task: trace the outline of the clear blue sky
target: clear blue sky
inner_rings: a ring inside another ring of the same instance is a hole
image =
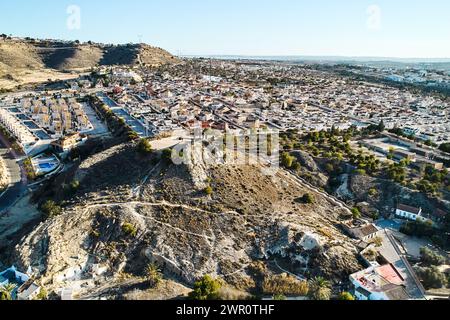
[[[90,40],[101,42],[116,43],[138,42],[141,34],[143,42],[162,47],[176,54],[285,55],[333,55],[433,58],[450,58],[450,1],[446,0],[236,0],[74,0],[35,0],[3,0],[0,7],[0,33],[46,38]],[[67,9],[68,5],[78,5],[81,10],[81,29],[71,30],[67,26]],[[378,6],[368,11],[370,5]]]

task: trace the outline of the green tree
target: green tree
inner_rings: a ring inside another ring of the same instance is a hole
[[[351,213],[352,211],[352,215],[354,219],[358,219],[361,218],[362,215],[360,210],[358,209],[360,208],[355,207],[353,209],[352,207]]]
[[[315,300],[330,300],[331,296],[331,283],[322,277],[315,277],[314,279],[310,280],[310,284],[309,286],[310,290],[309,293],[311,298]]]
[[[352,301],[356,299],[355,298],[351,293],[347,292],[343,292],[339,294],[339,300],[348,300]]]
[[[444,265],[446,262],[446,258],[440,255],[425,247],[424,247],[420,249],[421,261],[424,264],[428,266],[437,266]]]
[[[16,286],[15,286],[12,284],[7,284],[1,287],[0,288],[0,300],[4,300],[2,301],[8,300],[12,300],[13,291],[15,290]]]
[[[48,293],[45,288],[41,287],[39,294],[36,296],[36,300],[47,300],[48,298]]]
[[[288,152],[283,152],[281,158],[281,163],[285,168],[290,169],[292,166],[295,160],[295,157],[291,156],[290,155]]]
[[[426,268],[422,268],[418,269],[418,275],[426,289],[439,289],[446,286],[447,284],[447,280],[445,274],[441,273],[437,267],[433,266],[434,267]]]
[[[196,300],[217,300],[219,297],[219,291],[223,285],[217,279],[213,279],[210,275],[205,275],[203,278],[196,282],[195,282],[193,291],[189,294],[189,298]]]

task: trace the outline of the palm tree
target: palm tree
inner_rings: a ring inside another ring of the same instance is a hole
[[[12,300],[12,294],[16,286],[12,284],[7,284],[0,288],[0,300]]]
[[[151,263],[153,264],[149,264],[146,269],[146,276],[149,283],[151,287],[157,287],[161,281],[162,280],[162,276],[161,271],[157,266],[158,265]]]
[[[310,297],[315,300],[330,300],[331,296],[331,283],[322,277],[316,277],[310,281]]]

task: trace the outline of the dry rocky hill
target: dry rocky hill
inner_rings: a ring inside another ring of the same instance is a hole
[[[95,66],[110,65],[136,65],[141,64],[152,66],[176,62],[178,60],[165,50],[143,44],[132,44],[112,46],[90,43],[66,43],[55,41],[25,40],[4,39],[0,38],[0,88],[10,88],[21,84],[47,81],[47,79],[63,79],[75,76],[70,73],[86,71]]]
[[[0,155],[0,193],[6,188],[9,182],[8,172],[4,161]]]
[[[342,217],[348,214],[343,208],[338,208],[322,194],[314,192],[283,170],[272,176],[265,175],[259,165],[207,165],[201,156],[194,157],[195,161],[187,165],[174,165],[165,160],[157,161],[141,157],[131,144],[122,144],[88,158],[68,179],[78,179],[81,186],[76,195],[67,201],[62,215],[42,223],[16,246],[14,259],[23,269],[31,266],[47,289],[57,291],[64,287],[75,287],[79,298],[122,297],[131,294],[129,284],[142,282],[146,266],[153,262],[158,264],[174,284],[188,286],[205,274],[221,277],[227,284],[244,292],[270,294],[267,283],[279,274],[286,273],[304,274],[309,277],[322,275],[335,282],[346,279],[349,274],[361,268],[357,258],[357,250],[354,241],[342,234],[337,225]],[[102,276],[94,278],[86,275],[86,271],[96,272],[100,266],[108,271]],[[315,199],[314,204],[305,204],[299,199],[306,193],[311,193]],[[207,184],[212,185],[213,193],[209,196],[203,191]],[[286,289],[285,294],[296,294]],[[83,276],[77,276],[82,270]],[[292,277],[291,281],[299,281]]]

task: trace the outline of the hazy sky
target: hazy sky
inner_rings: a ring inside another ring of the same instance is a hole
[[[176,54],[273,55],[328,55],[433,58],[450,58],[450,1],[445,0],[228,0],[60,0],[2,0],[0,6],[0,33],[46,38],[89,40],[112,43],[144,42],[162,47]]]

